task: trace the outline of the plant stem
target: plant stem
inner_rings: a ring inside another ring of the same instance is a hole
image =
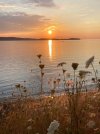
[[[43,92],[43,81],[42,72],[42,68],[41,70],[41,95]]]
[[[74,80],[73,91],[73,95],[75,91],[74,92],[75,88],[75,69],[74,72]]]
[[[97,76],[96,71],[92,62],[91,65],[95,74],[96,81],[97,83]]]

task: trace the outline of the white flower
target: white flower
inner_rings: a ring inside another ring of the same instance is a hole
[[[51,123],[48,129],[47,128],[48,133],[46,134],[54,134],[54,132],[58,129],[59,125],[59,122],[55,120],[52,122]]]

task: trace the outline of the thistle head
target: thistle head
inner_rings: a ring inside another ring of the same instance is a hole
[[[90,65],[91,64],[92,64],[94,60],[94,56],[93,56],[86,61],[86,66],[84,67],[88,68]]]
[[[73,70],[76,70],[79,64],[77,63],[72,63],[72,66]]]

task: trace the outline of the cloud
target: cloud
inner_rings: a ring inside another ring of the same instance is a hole
[[[53,0],[26,0],[27,3],[35,4],[34,3],[36,4],[36,6],[49,7],[55,7],[55,4]]]
[[[23,13],[17,13],[19,12],[15,13],[5,14],[0,14],[0,33],[2,33],[9,32],[7,33],[14,32],[22,32],[27,31],[29,32],[36,29],[37,28],[38,28],[48,23],[48,21],[51,21],[48,19],[45,18],[47,17],[40,15],[30,15]]]
[[[16,6],[11,4],[0,3],[0,8],[11,8]]]

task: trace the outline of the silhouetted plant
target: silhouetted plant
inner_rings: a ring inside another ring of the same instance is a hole
[[[59,87],[61,79],[59,78],[57,78],[57,82],[58,88],[59,90]]]
[[[77,69],[79,64],[77,63],[72,63],[72,67],[74,71],[74,84],[73,91],[72,91],[74,95],[76,84],[76,78],[75,73]]]
[[[79,82],[80,86],[80,91],[82,89],[83,83],[84,85],[84,86],[86,90],[87,93],[87,87],[85,83],[85,79],[86,75],[92,73],[90,71],[80,70],[79,72],[80,84]]]
[[[83,110],[86,103],[85,102],[84,104],[85,100],[83,100],[83,104],[82,105],[80,104],[82,100],[81,99],[81,91],[82,85],[79,87],[78,85],[80,81],[78,82],[76,78],[76,71],[78,67],[79,64],[77,63],[72,63],[72,67],[74,71],[74,83],[72,88],[72,92],[68,94],[68,102],[69,106],[68,110],[69,108],[70,118],[71,120],[69,130],[70,128],[70,134],[79,134],[81,133],[80,124],[83,123],[83,119],[84,117],[80,115],[84,113],[83,112],[82,110]],[[80,78],[83,79],[84,76],[88,73],[90,72],[83,71],[79,71]],[[76,87],[76,91],[75,93],[75,89]]]
[[[65,63],[67,62],[62,62],[58,64],[57,67],[62,67],[63,69],[63,65],[67,64]]]
[[[40,64],[41,63],[41,59],[42,55],[40,54],[38,54],[37,56],[39,59]]]
[[[64,69],[64,65],[66,65],[66,62],[62,62],[58,64],[57,67],[61,67],[62,69],[63,77],[64,85],[64,89],[66,92],[66,78],[65,74],[67,70]]]
[[[51,97],[54,97],[55,91],[55,89],[51,89]]]
[[[97,84],[98,90],[100,90],[99,86],[100,88],[99,84],[97,74],[98,71],[95,69],[93,64],[94,60],[95,57],[93,56],[87,60],[86,63],[86,68],[87,68],[91,65],[95,75],[95,81]]]
[[[43,80],[44,74],[43,70],[45,66],[44,63],[43,65],[41,59],[42,55],[40,54],[36,56],[39,58],[39,66],[41,74],[41,95],[43,92]]]
[[[19,89],[20,96],[23,97],[27,97],[27,89],[24,85],[20,84],[16,84],[15,87],[18,91]],[[24,82],[24,84],[25,84],[25,83]],[[14,93],[13,92],[13,94],[14,94]]]
[[[93,64],[94,60],[95,57],[93,56],[87,60],[86,63],[86,68],[89,68],[90,64],[91,65],[93,70],[95,74],[96,82],[97,80],[97,73],[95,69]]]
[[[21,84],[16,84],[15,87],[18,91],[19,89],[19,91],[22,97],[21,88],[22,87]]]

